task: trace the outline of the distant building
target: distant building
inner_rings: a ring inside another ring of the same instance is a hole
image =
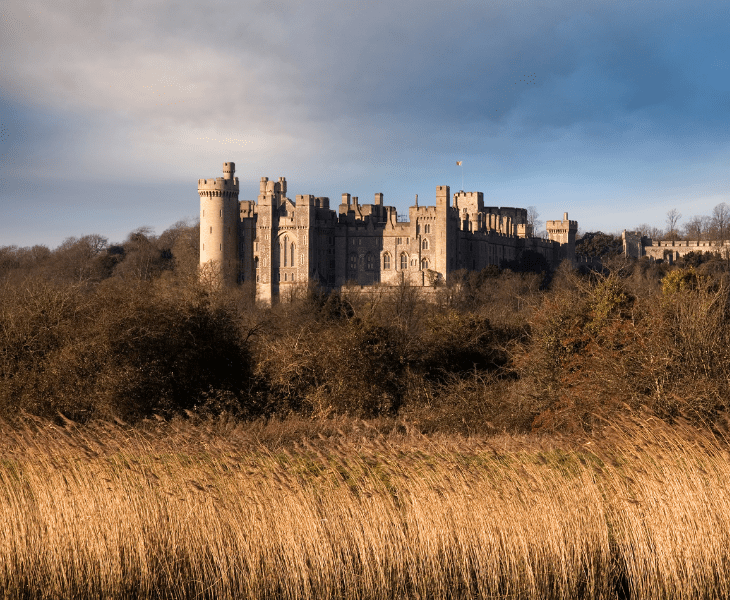
[[[681,240],[653,240],[637,231],[628,231],[624,230],[622,234],[624,256],[638,258],[647,257],[652,261],[660,260],[672,263],[691,252],[700,253],[720,253],[724,259],[730,254],[730,240],[720,241],[701,240],[697,241]]]
[[[358,198],[344,193],[337,211],[330,209],[330,198],[298,194],[294,200],[287,197],[287,181],[281,176],[278,181],[261,178],[258,200],[238,200],[239,184],[232,161],[223,165],[223,177],[198,180],[201,210],[200,251],[201,268],[212,270],[224,285],[247,281],[255,282],[256,298],[269,303],[285,296],[295,289],[312,281],[327,289],[336,289],[350,283],[365,286],[378,284],[397,285],[404,281],[417,286],[433,286],[446,281],[451,273],[459,269],[480,270],[489,265],[501,266],[528,251],[540,253],[552,267],[567,259],[574,262],[577,225],[565,212],[562,220],[547,221],[548,239],[534,237],[524,208],[484,207],[483,192],[458,192],[451,196],[449,186],[436,187],[436,206],[419,206],[418,202],[409,208],[408,220],[399,219],[395,207],[384,205],[383,193],[375,193],[373,204],[361,204]]]

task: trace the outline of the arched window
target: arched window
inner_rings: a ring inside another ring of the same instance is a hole
[[[373,257],[372,255],[369,251],[366,255],[366,270],[373,270]]]
[[[432,233],[431,232],[430,224],[425,224],[424,227],[424,233],[428,234]]]
[[[357,270],[357,255],[355,254],[351,254],[350,257],[350,270],[355,271]]]
[[[283,240],[283,242],[280,247],[281,248],[281,252],[283,255],[283,266],[287,267],[287,255],[288,241],[286,235]]]
[[[295,245],[296,244],[292,243],[290,249],[290,265],[293,266],[295,265]]]
[[[391,257],[389,253],[385,253],[383,257],[383,269],[386,270],[390,270],[391,266]]]
[[[429,262],[427,259],[423,259],[421,262],[422,271],[423,270],[427,270],[429,267]]]
[[[406,270],[408,267],[408,258],[406,254],[407,253],[402,253],[400,259],[400,266],[401,270]]]
[[[428,239],[423,239],[422,244],[422,249],[424,250],[428,250],[429,246],[429,244]]]

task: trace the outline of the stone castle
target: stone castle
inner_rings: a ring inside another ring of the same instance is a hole
[[[724,257],[730,256],[730,240],[719,241],[703,240],[694,241],[686,240],[653,240],[637,231],[628,231],[624,230],[622,234],[623,252],[625,257],[640,258],[647,257],[653,261],[661,260],[672,263],[690,253],[719,253]]]
[[[344,193],[337,212],[330,208],[330,198],[298,194],[293,201],[287,195],[287,181],[282,176],[277,181],[261,178],[258,200],[239,200],[239,184],[233,161],[223,164],[223,177],[197,180],[200,202],[200,268],[212,270],[222,283],[255,282],[256,298],[268,303],[289,297],[302,286],[314,281],[327,290],[351,284],[362,286],[407,284],[432,288],[448,280],[450,273],[461,269],[480,270],[490,265],[502,266],[529,251],[540,253],[552,267],[564,260],[575,261],[576,221],[570,221],[566,212],[561,220],[547,221],[548,240],[534,236],[524,208],[485,207],[482,192],[458,192],[451,196],[449,186],[436,186],[436,206],[419,206],[417,195],[415,205],[409,208],[408,221],[398,216],[395,207],[384,205],[383,193],[375,193],[373,204],[360,204],[358,197]]]

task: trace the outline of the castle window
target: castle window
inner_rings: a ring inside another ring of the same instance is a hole
[[[283,254],[283,263],[286,268],[287,264],[287,257],[288,241],[286,236],[285,235],[282,245],[280,246],[282,254]]]
[[[294,266],[295,262],[295,246],[293,242],[290,247],[290,262],[291,266]]]
[[[417,267],[418,263],[418,259],[417,258],[413,258],[411,261],[411,265]]]
[[[402,244],[402,238],[398,237],[396,239],[396,244]]]
[[[373,257],[372,255],[369,251],[366,256],[366,269],[369,270],[373,270]]]
[[[423,259],[421,262],[421,266],[423,270],[427,270],[429,267],[429,262],[427,259]]]
[[[357,255],[355,254],[351,254],[350,257],[350,268],[353,272],[357,270]]]
[[[291,280],[292,282],[295,281],[295,275],[296,274],[292,273]]]
[[[259,267],[259,257],[255,257],[254,261],[255,267],[255,269],[258,269]]]
[[[422,249],[424,250],[428,250],[429,246],[429,244],[428,239],[423,239],[422,245]]]
[[[210,232],[212,235],[212,225],[210,228]]]
[[[431,232],[430,224],[425,224],[424,227],[424,233],[428,234],[432,233]]]
[[[385,253],[383,257],[383,269],[386,270],[390,270],[391,266],[391,257],[389,253]]]
[[[401,270],[407,270],[408,266],[408,258],[406,254],[407,253],[402,253],[400,259],[400,266]]]

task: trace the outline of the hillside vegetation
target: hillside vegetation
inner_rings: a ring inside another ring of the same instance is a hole
[[[55,250],[0,248],[0,414],[10,419],[20,411],[54,419],[59,413],[78,421],[117,417],[131,422],[154,415],[222,413],[244,418],[297,415],[309,417],[348,415],[360,418],[401,417],[422,431],[590,431],[596,418],[642,408],[669,421],[680,415],[710,424],[725,412],[730,382],[730,289],[724,260],[710,260],[695,267],[616,261],[601,273],[579,273],[565,266],[550,275],[490,268],[480,273],[456,273],[451,282],[427,297],[414,287],[326,294],[315,288],[302,288],[296,300],[267,309],[253,304],[250,286],[214,292],[197,277],[196,228],[180,224],[158,237],[139,229],[122,245],[110,245],[96,235],[70,241]]]

